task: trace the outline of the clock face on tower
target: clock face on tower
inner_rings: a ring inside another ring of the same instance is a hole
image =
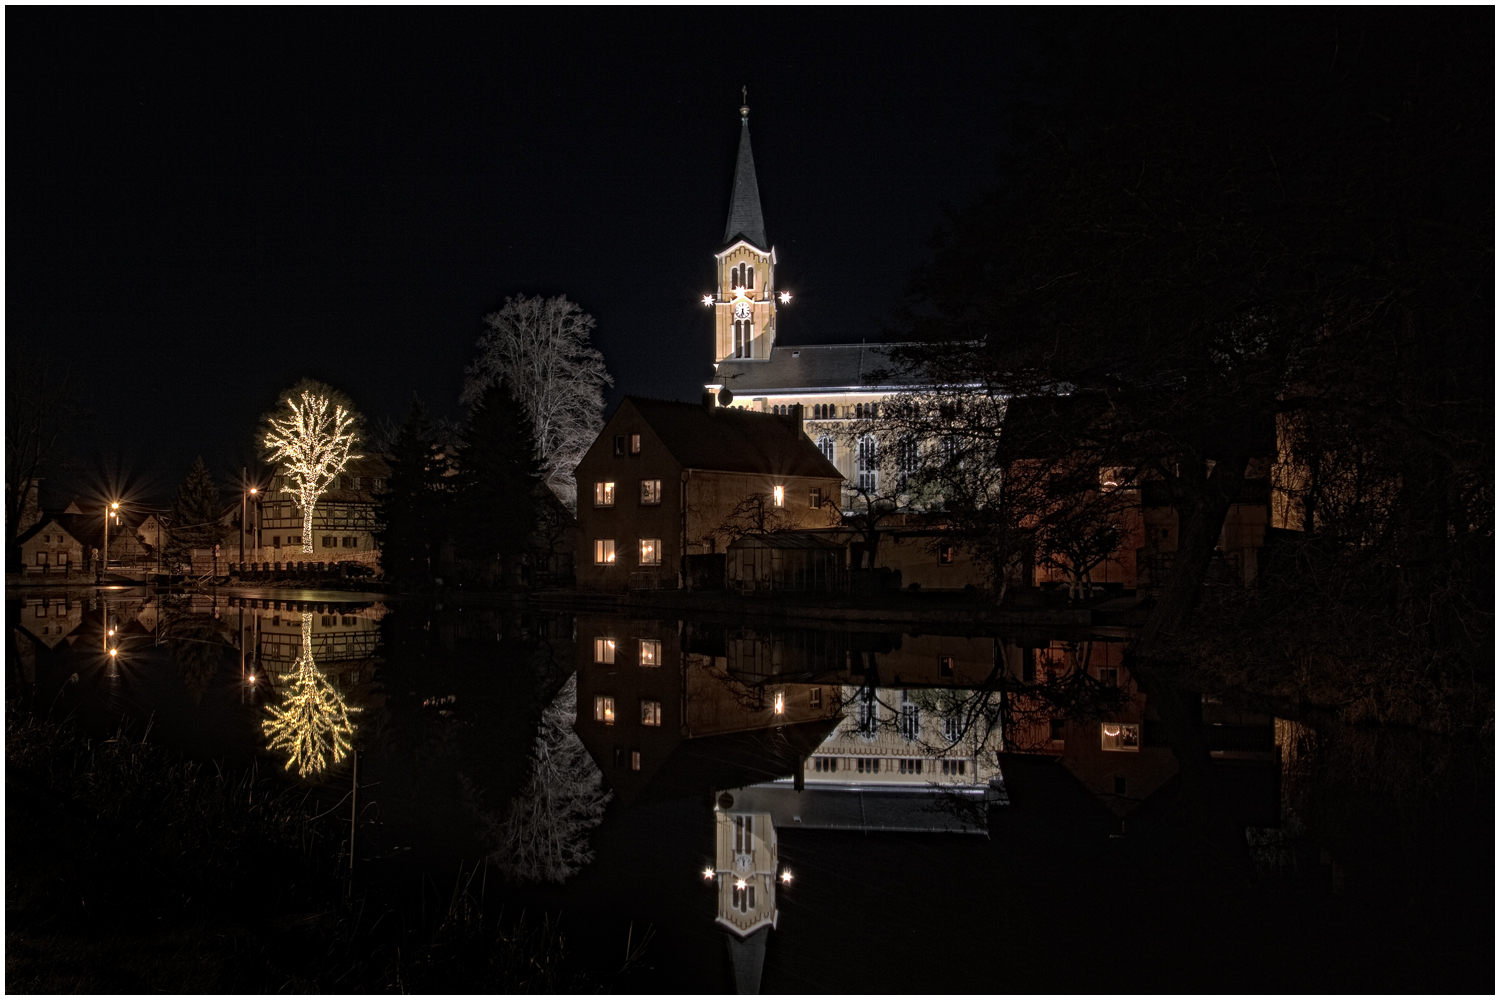
[[[734,317],[739,320],[746,320],[750,318],[751,314],[751,309],[749,304],[743,302],[736,305],[734,311]]]

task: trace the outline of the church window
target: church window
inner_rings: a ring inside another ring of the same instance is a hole
[[[749,320],[734,320],[733,325],[734,347],[734,357],[739,358],[749,357],[751,353],[751,347],[753,339],[753,323]]]
[[[859,736],[862,740],[868,741],[875,740],[878,717],[874,688],[866,687],[861,690],[856,706],[856,729]]]
[[[828,435],[823,435],[818,439],[817,446],[819,450],[829,462],[833,462],[834,458],[834,441],[832,437]]]
[[[898,446],[897,464],[903,481],[918,472],[920,454],[918,442],[916,438],[908,435],[899,440]]]
[[[898,729],[903,740],[909,742],[915,741],[920,734],[920,712],[919,707],[912,699],[910,692],[903,688],[898,725]]]
[[[661,503],[661,479],[641,480],[640,504],[645,505],[656,505]]]
[[[755,269],[747,263],[742,263],[731,269],[731,289],[753,289],[754,283]]]
[[[866,434],[858,441],[857,460],[857,470],[858,476],[857,487],[859,491],[868,493],[876,491],[878,483],[877,460],[877,445],[874,435]]]

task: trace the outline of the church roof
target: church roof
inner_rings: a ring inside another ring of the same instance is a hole
[[[716,375],[738,397],[771,392],[870,388],[898,386],[912,387],[919,383],[893,371],[894,366],[888,353],[892,345],[834,344],[830,345],[789,346],[773,346],[769,360],[723,360],[718,365]]]
[[[686,469],[842,479],[841,474],[789,418],[730,407],[708,408],[702,405],[629,396],[626,400],[651,427],[671,455]]]
[[[766,239],[748,128],[748,109],[742,109],[742,128],[724,240],[726,247],[742,237],[760,249],[770,249]]]

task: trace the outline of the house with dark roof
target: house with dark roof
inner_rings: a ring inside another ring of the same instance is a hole
[[[63,514],[46,514],[18,537],[17,542],[21,564],[19,568],[22,574],[30,576],[57,576],[63,578],[87,572],[84,540],[90,537],[83,515]],[[98,537],[103,527],[94,531],[93,535]]]
[[[832,526],[838,516],[824,501],[838,497],[842,477],[802,431],[799,411],[785,417],[735,408],[625,397],[577,468],[579,543],[576,578],[581,589],[610,590],[675,588],[684,585],[687,556],[724,553],[740,526],[749,530],[800,529]]]

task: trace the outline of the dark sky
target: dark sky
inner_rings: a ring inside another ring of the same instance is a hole
[[[78,10],[7,10],[7,333],[83,367],[94,412],[75,450],[87,472],[124,471],[149,492],[167,494],[199,452],[222,478],[239,471],[257,417],[296,378],[312,374],[346,390],[369,416],[402,415],[414,390],[438,413],[458,416],[456,396],[484,316],[512,293],[566,293],[597,319],[596,342],[617,382],[609,404],[625,393],[693,399],[708,372],[711,322],[698,297],[709,290],[730,189],[741,85],[748,85],[754,147],[768,235],[779,253],[778,286],[796,295],[778,327],[782,343],[876,339],[944,206],[962,204],[993,179],[1010,76],[1027,47],[1020,18],[996,11],[714,11]]]

